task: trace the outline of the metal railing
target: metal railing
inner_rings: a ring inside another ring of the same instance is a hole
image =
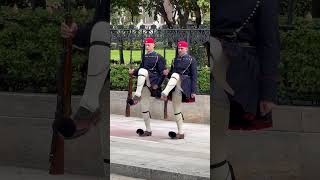
[[[170,29],[165,26],[158,28],[154,25],[148,28],[146,26],[142,25],[138,28],[132,25],[128,27],[120,26],[115,27],[111,27],[111,41],[115,48],[120,50],[120,64],[124,64],[123,55],[124,48],[125,44],[130,47],[131,52],[134,48],[133,47],[135,42],[140,45],[137,49],[143,49],[143,42],[146,37],[151,37],[155,39],[156,43],[161,43],[161,45],[164,50],[164,54],[166,54],[166,49],[170,48],[175,48],[178,41],[183,40],[188,42],[191,47],[199,46],[203,46],[207,42],[209,41],[210,29],[205,27],[195,28],[191,26],[185,29],[173,28],[175,29]]]

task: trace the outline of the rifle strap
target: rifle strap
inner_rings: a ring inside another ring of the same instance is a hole
[[[96,45],[104,46],[109,47],[110,47],[110,43],[109,43],[102,41],[94,41],[90,43],[90,47]]]
[[[156,66],[158,62],[159,57],[157,53],[156,57],[156,61],[154,65],[150,70],[150,71],[154,70],[154,69]]]
[[[182,73],[183,76],[185,72],[188,68],[189,68],[192,63],[192,58],[189,54],[189,63],[187,67]]]

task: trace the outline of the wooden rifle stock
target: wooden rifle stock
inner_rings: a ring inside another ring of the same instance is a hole
[[[167,119],[168,117],[167,108],[168,100],[167,100],[165,101],[164,102],[164,119]],[[164,48],[164,58],[166,61],[166,48]],[[166,76],[163,78],[167,78],[167,74]]]
[[[132,94],[133,78],[133,74],[130,74],[128,87],[128,91],[127,100],[130,99],[132,99]],[[126,107],[126,117],[130,117],[130,106],[127,102]],[[132,63],[132,46],[130,49],[130,69],[132,69],[133,68]]]
[[[53,129],[53,133],[51,146],[50,159],[50,167],[49,174],[64,174],[64,139],[62,135],[58,131],[58,127],[62,124],[65,119],[69,118],[72,112],[71,107],[71,91],[72,69],[71,55],[72,51],[72,38],[64,39],[63,48],[64,46],[64,56],[62,60],[59,65],[57,75],[57,103],[56,108],[55,119],[53,125],[52,124]],[[66,23],[70,28],[72,24],[72,18],[70,12],[70,4],[67,4],[68,8],[67,14],[65,18]]]
[[[132,74],[128,75],[130,76],[129,78],[128,91],[127,100],[130,99],[132,99],[132,87],[133,83],[132,85],[133,81],[132,83],[133,79],[133,75]],[[130,117],[130,106],[127,102],[126,107],[126,117]],[[132,69],[132,63],[130,59],[130,69]]]

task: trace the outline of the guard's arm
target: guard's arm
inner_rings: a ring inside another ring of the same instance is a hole
[[[192,94],[196,94],[197,92],[197,63],[195,59],[193,59],[190,67],[191,69],[191,92]]]
[[[276,84],[277,68],[279,63],[280,57],[280,43],[278,23],[279,7],[279,2],[276,0],[268,0],[264,1],[258,14],[256,23],[257,27],[257,48],[260,61],[260,78],[261,84],[260,88],[261,96],[261,100],[270,101],[275,101],[276,97]]]

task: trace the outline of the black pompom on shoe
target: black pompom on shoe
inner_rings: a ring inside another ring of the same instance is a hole
[[[172,139],[176,138],[177,134],[175,132],[171,131],[168,133],[168,134],[171,139],[172,137]]]
[[[134,100],[130,98],[127,99],[127,104],[131,105],[130,106],[134,105]]]
[[[142,137],[151,136],[152,136],[152,132],[141,130],[143,129],[137,129],[136,133],[140,136]]]
[[[136,133],[140,136],[144,134],[144,131],[141,129],[137,129]]]
[[[56,126],[57,130],[62,136],[67,137],[65,138],[71,137],[73,136],[76,130],[76,126],[74,122],[71,118],[64,118],[60,120],[61,121],[57,123],[53,126]]]

